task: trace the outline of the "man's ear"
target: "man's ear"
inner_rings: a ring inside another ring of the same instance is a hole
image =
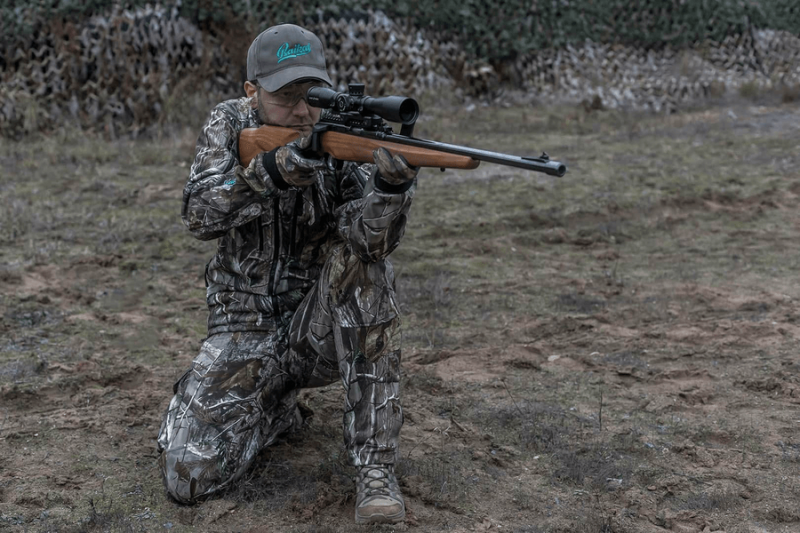
[[[256,95],[258,88],[258,86],[254,84],[250,81],[245,81],[244,85],[244,89],[246,93],[247,97],[252,97]]]

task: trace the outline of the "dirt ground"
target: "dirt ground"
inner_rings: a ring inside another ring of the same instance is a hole
[[[739,101],[664,117],[532,106],[443,110],[422,120],[417,135],[521,154],[547,152],[570,167],[561,179],[485,164],[473,172],[424,172],[403,243],[394,255],[404,316],[403,428],[398,469],[409,512],[404,525],[375,527],[352,525],[354,490],[341,445],[341,386],[303,391],[302,399],[315,413],[304,429],[262,452],[249,475],[227,493],[193,506],[179,506],[164,495],[156,463],[155,437],[174,382],[190,364],[205,333],[203,270],[215,244],[193,240],[179,220],[181,193],[191,159],[194,130],[151,141],[98,141],[63,131],[24,143],[0,142],[0,531],[212,531],[227,532],[472,531],[612,533],[800,532],[800,284],[800,111],[797,104]]]

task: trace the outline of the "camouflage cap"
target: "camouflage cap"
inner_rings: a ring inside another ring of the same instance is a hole
[[[256,37],[249,49],[247,59],[247,80],[258,80],[259,85],[269,92],[273,92],[290,83],[300,80],[310,79],[323,81],[330,86],[332,83],[327,73],[324,52],[321,42],[317,36],[308,30],[292,24],[284,24],[268,28]]]

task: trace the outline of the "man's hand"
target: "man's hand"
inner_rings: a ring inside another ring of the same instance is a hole
[[[318,172],[326,168],[326,164],[324,160],[304,157],[300,153],[310,145],[311,137],[307,136],[299,139],[277,149],[275,153],[275,161],[278,169],[282,177],[286,183],[292,186],[305,187],[314,183]]]
[[[403,155],[399,154],[392,156],[390,152],[383,146],[373,151],[373,157],[381,177],[387,183],[398,186],[406,183],[414,179],[417,175],[419,169],[410,165]]]

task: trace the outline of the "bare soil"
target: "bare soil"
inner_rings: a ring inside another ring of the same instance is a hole
[[[663,117],[568,108],[502,107],[455,108],[434,113],[420,124],[418,135],[520,154],[549,153],[571,168],[561,180],[486,164],[471,172],[423,173],[405,240],[394,256],[405,319],[403,391],[406,419],[398,468],[409,510],[404,525],[359,527],[353,524],[354,489],[341,445],[341,386],[303,391],[303,402],[315,412],[305,428],[262,452],[248,477],[226,493],[193,506],[178,505],[165,496],[157,470],[155,437],[174,382],[190,364],[205,333],[203,269],[215,245],[193,240],[180,224],[180,201],[196,131],[152,141],[99,141],[64,131],[23,143],[0,143],[0,531],[213,531],[226,532],[473,531],[613,533],[800,532],[800,309],[800,215],[800,110],[793,104],[759,106],[746,101]]]

